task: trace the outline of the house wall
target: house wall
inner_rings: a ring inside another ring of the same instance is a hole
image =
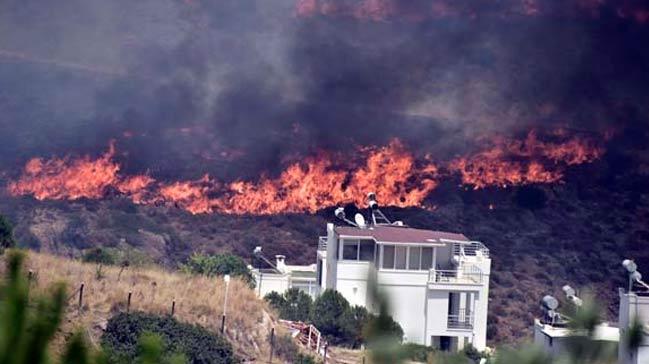
[[[260,297],[264,297],[269,293],[274,291],[281,294],[288,290],[289,286],[289,276],[282,274],[263,273],[255,276],[257,293]]]
[[[625,336],[631,324],[637,319],[641,320],[645,325],[649,324],[649,297],[643,296],[639,296],[633,292],[627,293],[621,288],[619,294],[620,298],[619,315],[620,338]],[[649,363],[649,336],[645,334],[642,343],[636,352],[629,352],[625,345],[618,345],[618,359],[619,364],[642,364]]]
[[[337,265],[337,277],[336,290],[342,294],[349,302],[352,306],[356,305],[366,307],[368,306],[368,279],[372,271],[369,262],[345,261],[339,261]]]

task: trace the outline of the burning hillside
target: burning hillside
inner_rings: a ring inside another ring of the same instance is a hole
[[[360,158],[339,155],[323,152],[288,165],[277,177],[262,176],[256,181],[237,180],[232,182],[218,181],[206,174],[201,179],[190,181],[159,181],[148,175],[120,175],[120,164],[115,161],[115,147],[112,142],[108,151],[95,160],[87,156],[76,159],[70,157],[49,159],[35,158],[27,162],[20,177],[8,185],[8,191],[14,196],[29,195],[39,200],[57,200],[98,199],[105,197],[111,189],[139,204],[172,204],[193,214],[217,212],[235,214],[269,214],[303,212],[315,212],[320,209],[347,203],[363,204],[362,198],[367,191],[376,191],[385,205],[401,207],[422,205],[430,192],[437,187],[439,180],[459,175],[463,184],[477,188],[559,182],[567,167],[592,162],[603,154],[601,143],[592,138],[575,135],[560,130],[547,137],[548,141],[541,140],[536,131],[529,132],[524,140],[515,140],[498,137],[480,141],[487,149],[446,162],[427,156],[418,160],[400,141],[395,139],[386,146],[357,148]]]

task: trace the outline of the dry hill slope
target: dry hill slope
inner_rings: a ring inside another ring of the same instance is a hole
[[[54,348],[56,352],[61,345],[75,330],[82,329],[93,344],[97,346],[108,319],[115,313],[126,310],[128,291],[132,292],[131,310],[162,314],[170,314],[172,300],[176,300],[175,317],[181,321],[200,325],[214,331],[219,331],[223,309],[224,282],[220,279],[172,273],[153,268],[128,268],[120,273],[120,267],[102,267],[98,274],[98,266],[35,252],[28,252],[26,269],[31,270],[35,276],[33,286],[36,292],[43,292],[54,283],[63,281],[67,284],[70,298],[61,332],[57,335]],[[267,339],[271,328],[276,325],[276,319],[265,303],[257,298],[252,290],[243,282],[235,279],[231,283],[228,298],[228,305],[226,335],[240,357],[251,359],[258,358],[268,358],[269,347]],[[78,289],[83,281],[84,287],[82,309],[78,309]],[[4,270],[4,258],[0,257],[0,264]]]

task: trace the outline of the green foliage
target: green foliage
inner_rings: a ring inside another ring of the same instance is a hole
[[[237,363],[238,359],[234,355],[231,345],[223,338],[199,326],[181,323],[169,316],[160,316],[137,312],[139,313],[119,313],[111,318],[102,337],[101,344],[108,356],[108,363],[132,363],[142,350],[142,344],[146,347],[151,346],[152,339],[148,336],[142,336],[148,333],[158,334],[167,345],[163,348],[161,353],[151,353],[152,357],[156,355],[167,357],[172,353],[181,353],[185,355],[188,363],[197,364],[216,364]],[[141,336],[147,338],[138,346],[138,341]]]
[[[83,254],[82,261],[89,263],[94,263],[106,265],[113,265],[117,264],[117,258],[115,253],[107,249],[100,247],[90,249]]]
[[[186,264],[181,265],[181,270],[187,273],[194,274],[200,274],[210,276],[219,276],[227,274],[235,277],[239,277],[252,286],[254,286],[254,278],[243,259],[235,255],[230,254],[214,255],[208,255],[198,254],[194,253],[189,259]]]
[[[312,322],[327,338],[330,343],[336,345],[345,344],[349,344],[353,335],[353,321],[351,321],[350,308],[348,301],[338,292],[333,290],[325,290],[315,301],[313,311]]]
[[[313,301],[309,295],[302,291],[296,288],[288,289],[282,296],[276,292],[271,292],[263,298],[274,308],[278,311],[280,318],[293,321],[301,321],[306,322],[310,320],[313,307]]]
[[[0,288],[0,364],[48,364],[52,363],[71,364],[108,364],[107,358],[102,352],[91,349],[80,332],[73,334],[63,349],[63,354],[59,359],[51,358],[48,352],[48,348],[55,333],[59,330],[65,304],[65,287],[59,284],[52,287],[50,295],[29,297],[29,285],[23,270],[24,254],[19,252],[14,252],[7,259],[7,280]],[[136,362],[144,363],[180,364],[185,363],[178,356],[170,355],[168,360],[163,360],[157,353],[161,352],[162,345],[159,340],[155,341],[143,342]],[[152,357],[156,361],[149,361]]]
[[[4,216],[0,215],[0,254],[2,254],[5,249],[14,247],[16,244],[13,235],[13,230],[12,226],[9,222]]]

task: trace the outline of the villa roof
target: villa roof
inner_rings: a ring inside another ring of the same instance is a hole
[[[350,226],[336,226],[335,231],[340,235],[363,238],[361,237],[369,237],[374,239],[378,242],[401,243],[433,244],[440,243],[442,239],[461,241],[470,241],[467,237],[462,234],[430,230],[418,229],[399,226],[374,226],[362,229]]]

